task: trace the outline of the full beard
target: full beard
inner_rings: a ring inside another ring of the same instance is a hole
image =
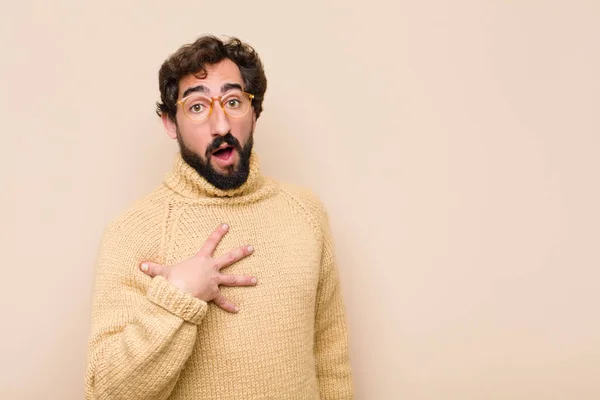
[[[186,146],[178,129],[177,130],[177,138],[179,145],[182,159],[210,184],[219,189],[224,190],[236,189],[243,185],[247,180],[250,172],[250,161],[253,145],[253,132],[251,132],[248,140],[244,146],[242,147],[237,139],[230,132],[223,136],[219,136],[208,146],[204,157],[197,153],[193,150]],[[222,174],[215,170],[211,164],[212,153],[224,143],[233,146],[238,153],[239,159],[237,165],[230,167],[227,174]]]

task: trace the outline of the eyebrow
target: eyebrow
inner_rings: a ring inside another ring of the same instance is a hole
[[[241,91],[243,91],[243,89],[241,85],[237,83],[227,83],[221,86],[221,93],[224,93],[228,91],[233,89],[237,89]]]
[[[182,97],[183,99],[187,96],[192,93],[198,92],[206,94],[211,91],[204,85],[201,84],[199,85],[188,88],[183,92]],[[221,88],[221,93],[224,93],[228,91],[233,89],[237,89],[243,92],[243,89],[241,85],[237,83],[224,83]]]
[[[196,92],[205,93],[209,91],[204,85],[199,85],[192,87],[188,88],[183,92],[182,97],[183,98],[187,97],[190,94]]]

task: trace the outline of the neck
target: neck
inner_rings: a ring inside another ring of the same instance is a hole
[[[260,163],[258,157],[253,150],[250,159],[250,165],[248,178],[242,185],[237,188],[224,190],[216,187],[211,184],[194,169],[184,161],[179,152],[177,154],[174,161],[173,169],[165,178],[165,185],[178,194],[190,200],[223,199],[254,197],[264,189],[268,182],[261,174],[260,169]]]

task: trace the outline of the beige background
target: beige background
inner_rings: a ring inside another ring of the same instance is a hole
[[[313,0],[290,3],[273,1],[154,2],[142,1],[9,2],[3,4],[1,30],[2,177],[8,185],[2,208],[3,242],[0,347],[0,399],[81,399],[89,319],[92,270],[100,235],[107,222],[156,185],[168,170],[177,145],[165,136],[153,105],[158,98],[157,71],[163,60],[181,45],[206,32],[239,36],[256,47],[266,65],[269,87],[256,139],[265,174],[312,187],[328,206],[334,231],[348,313],[357,399],[600,399],[599,225],[600,116],[600,1],[382,1],[354,2]]]

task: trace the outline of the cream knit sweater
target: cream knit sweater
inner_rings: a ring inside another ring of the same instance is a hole
[[[98,253],[86,379],[86,395],[88,399],[152,400],[157,399],[352,399],[352,384],[348,353],[345,315],[326,212],[318,198],[308,190],[277,183],[260,175],[258,156],[252,154],[249,180],[240,188],[228,191],[218,190],[202,178],[178,156],[163,184],[110,224],[105,233]],[[162,277],[150,278],[138,269],[142,260],[171,265],[193,256],[216,227],[223,222],[230,225],[229,233],[224,237],[215,253],[215,258],[246,243],[256,248],[252,255],[227,268],[222,272],[257,276],[258,284],[253,287],[220,287],[223,294],[241,309],[233,314],[179,291]]]

